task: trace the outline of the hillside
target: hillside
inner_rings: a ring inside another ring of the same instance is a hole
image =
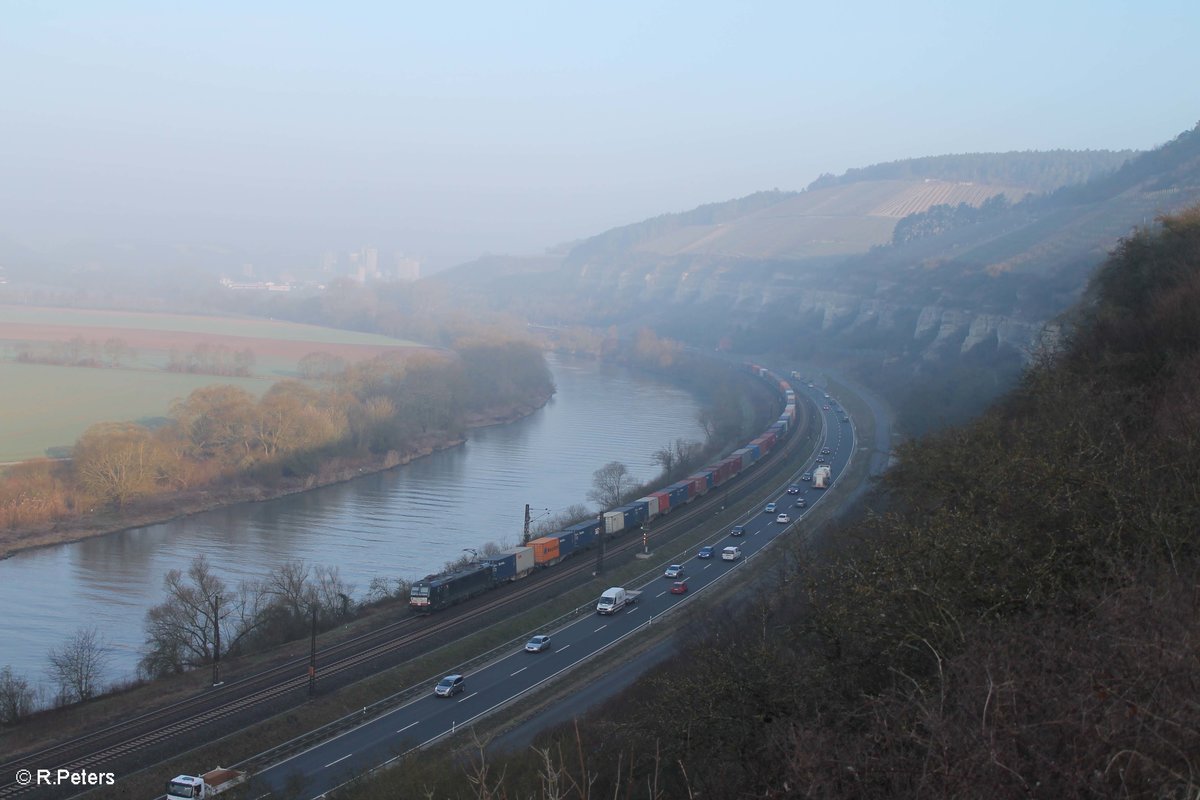
[[[1121,242],[1072,311],[1061,349],[1029,368],[1016,391],[971,425],[909,444],[870,504],[876,512],[799,541],[770,592],[713,612],[681,634],[683,651],[602,711],[545,737],[530,751],[481,766],[476,749],[389,772],[353,795],[360,798],[418,795],[452,798],[647,796],[651,797],[1062,798],[1195,797],[1200,791],[1200,636],[1197,476],[1200,472],[1200,213],[1198,207]]]

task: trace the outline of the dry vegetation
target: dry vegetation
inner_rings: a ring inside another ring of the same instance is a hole
[[[354,797],[555,798],[807,797],[1192,798],[1200,795],[1200,556],[1200,317],[1200,213],[1198,208],[1126,240],[1095,278],[1066,349],[1031,367],[1019,389],[979,421],[907,446],[885,486],[886,511],[839,530],[842,552],[820,564],[802,552],[801,569],[767,595],[696,624],[683,655],[582,724],[549,735],[529,753],[497,761],[467,752],[448,760],[419,759],[361,789]]]

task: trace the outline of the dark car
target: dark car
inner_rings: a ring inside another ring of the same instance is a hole
[[[670,592],[673,594],[683,594],[687,592],[688,588],[686,581],[681,580],[673,582],[670,588]]]
[[[435,695],[441,697],[450,697],[465,690],[465,677],[459,674],[453,674],[445,677],[439,682],[435,688]]]
[[[525,652],[538,653],[551,649],[551,636],[538,634],[532,637],[525,646]]]
[[[789,485],[787,489],[787,493],[794,495],[800,493],[801,489],[798,485],[792,484],[794,485]]]
[[[804,508],[807,506],[807,502],[804,498],[800,498],[800,499],[796,501],[795,506],[799,508]]]
[[[804,481],[811,481],[812,477],[811,473],[805,473],[800,477]]]
[[[701,559],[707,559],[712,558],[714,550],[713,546],[704,546],[698,551],[697,557]]]
[[[743,525],[736,525],[730,530],[730,535],[735,537],[744,535],[745,530]]]

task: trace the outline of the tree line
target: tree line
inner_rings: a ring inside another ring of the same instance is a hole
[[[461,437],[468,413],[547,396],[554,387],[540,350],[528,341],[469,341],[453,353],[421,353],[402,359],[384,356],[348,366],[316,384],[294,380],[276,383],[259,398],[234,385],[215,385],[200,388],[172,404],[166,422],[155,427],[131,422],[107,422],[90,426],[76,442],[69,462],[34,461],[8,468],[0,480],[0,524],[11,529],[79,516],[100,509],[124,510],[137,501],[180,492],[236,486],[271,486],[282,480],[315,476],[342,458],[397,457],[435,439]]]

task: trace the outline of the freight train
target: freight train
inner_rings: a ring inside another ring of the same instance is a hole
[[[534,569],[548,567],[595,546],[602,537],[611,538],[640,527],[647,522],[672,511],[731,480],[766,456],[796,425],[796,394],[788,382],[768,369],[755,364],[746,364],[744,368],[778,392],[783,403],[783,412],[763,433],[726,457],[684,479],[596,517],[491,556],[477,564],[452,572],[428,577],[413,584],[410,591],[410,609],[422,613],[437,611],[471,598],[500,585],[529,575]]]

